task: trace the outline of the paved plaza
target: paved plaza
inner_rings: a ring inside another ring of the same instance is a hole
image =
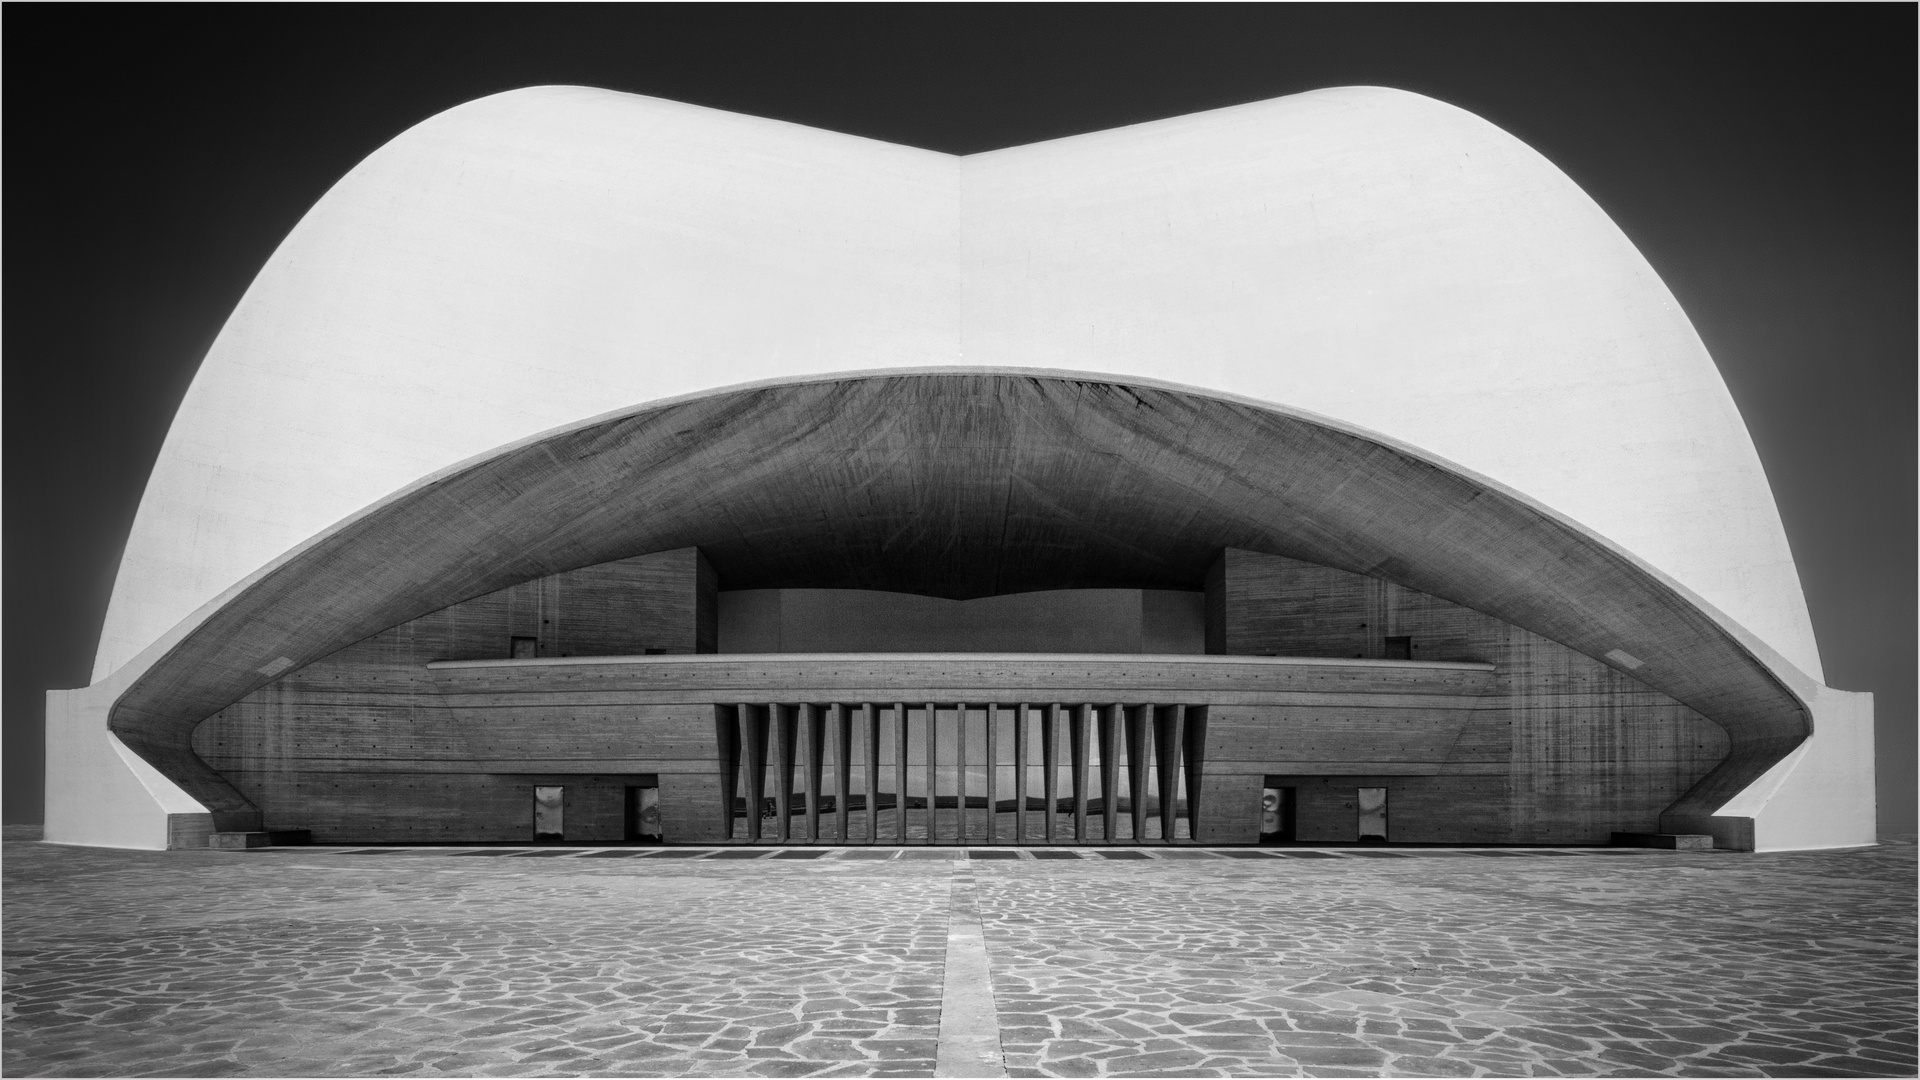
[[[1214,1076],[1911,1076],[1915,1074],[1915,848],[1909,838],[1866,850],[1796,855],[1585,849],[1165,849],[998,849],[281,849],[238,853],[108,851],[11,840],[5,846],[5,1075]]]

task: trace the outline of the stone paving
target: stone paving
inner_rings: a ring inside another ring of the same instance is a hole
[[[989,934],[1003,1052],[1013,1075],[1695,1075],[1912,1075],[1914,1071],[1913,848],[1892,852],[1810,856],[1677,855],[1515,859],[1460,856],[1189,864],[1151,874],[1139,863],[1060,870],[1053,865],[1012,864],[980,881],[982,917]]]
[[[931,1076],[938,1058],[950,911],[976,912],[990,967],[993,1021],[1006,1071],[1013,1076],[1648,1076],[1910,1076],[1915,1075],[1914,846],[1909,839],[1855,852],[1764,855],[1654,851],[1335,849],[1319,852],[1176,848],[1047,851],[924,849],[283,849],[237,853],[104,851],[10,840],[5,846],[4,1071],[7,1076],[193,1075]]]

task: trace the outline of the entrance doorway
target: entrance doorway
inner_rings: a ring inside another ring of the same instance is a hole
[[[1388,789],[1384,787],[1361,787],[1356,789],[1356,810],[1358,822],[1358,838],[1360,842],[1386,843],[1388,839]]]
[[[534,786],[533,829],[535,842],[560,842],[564,840],[564,816],[565,788],[561,786]]]
[[[1296,838],[1296,789],[1290,786],[1269,786],[1262,789],[1260,833],[1258,838],[1262,844],[1293,843]]]
[[[655,785],[631,785],[626,787],[625,818],[625,838],[630,842],[659,844],[664,842],[659,803],[659,788]]]

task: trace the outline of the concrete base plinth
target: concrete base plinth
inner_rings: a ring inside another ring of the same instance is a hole
[[[262,831],[248,831],[246,832],[214,832],[209,835],[207,847],[218,850],[240,850],[270,846],[269,834]]]
[[[1611,846],[1654,848],[1678,850],[1712,850],[1714,846],[1713,836],[1701,834],[1661,834],[1616,832],[1611,835]]]

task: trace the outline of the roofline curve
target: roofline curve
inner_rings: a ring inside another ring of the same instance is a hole
[[[219,692],[225,700],[169,701],[161,680],[177,663],[204,667],[219,644],[196,640],[196,635],[230,607],[288,574],[351,531],[410,506],[435,489],[527,451],[602,428],[631,423],[680,409],[775,392],[840,385],[954,377],[1024,380],[1066,386],[1096,386],[1144,391],[1241,410],[1374,446],[1465,483],[1575,539],[1577,545],[1629,570],[1629,577],[1705,619],[1752,671],[1762,673],[1773,690],[1758,695],[1776,702],[1767,712],[1777,715],[1783,707],[1797,718],[1798,733],[1781,746],[1782,729],[1743,753],[1739,731],[1757,723],[1777,729],[1778,723],[1727,714],[1726,708],[1701,707],[1699,688],[1665,686],[1660,672],[1632,671],[1632,676],[1690,705],[1735,735],[1735,752],[1686,798],[1693,812],[1725,802],[1812,731],[1812,680],[1722,612],[1625,549],[1561,513],[1494,480],[1406,442],[1306,410],[1216,390],[1153,379],[1031,367],[942,365],[802,375],[753,381],[615,409],[516,440],[427,475],[348,516],[272,561],[194,612],[106,681],[118,686],[110,725],[136,752],[190,789],[214,810],[231,809],[238,794],[192,756],[188,735],[201,720],[288,670],[319,658],[344,642],[305,656],[274,647],[261,650],[267,663],[252,666],[253,677]],[[1602,651],[1547,632],[1548,636],[1616,668]],[[1447,597],[1540,633],[1525,620],[1457,597]],[[467,598],[447,595],[428,611]],[[176,734],[156,741],[155,723]],[[1738,697],[1753,702],[1759,687],[1751,686]],[[269,633],[248,641],[254,647],[273,637]],[[362,628],[361,638],[390,624]]]

